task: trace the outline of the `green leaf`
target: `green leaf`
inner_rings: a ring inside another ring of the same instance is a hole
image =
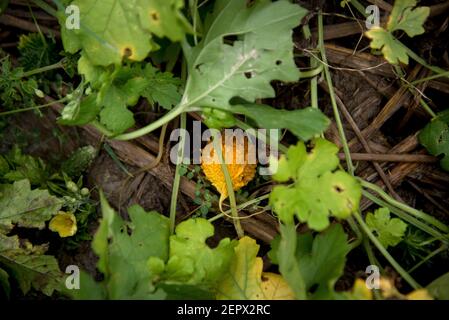
[[[65,25],[66,16],[61,15],[60,22],[63,28],[62,37],[66,51],[73,53],[80,49],[93,64],[105,66],[113,64],[120,64],[125,57],[135,61],[141,61],[146,58],[149,52],[158,48],[153,39],[153,33],[159,37],[167,37],[174,41],[178,41],[183,39],[188,26],[180,11],[185,1],[179,0],[167,0],[163,1],[151,0],[107,0],[99,2],[94,0],[76,0],[70,3],[79,7],[81,29],[66,30]]]
[[[0,233],[0,263],[4,269],[8,271],[9,275],[16,280],[24,295],[32,288],[41,291],[46,295],[51,296],[54,290],[60,288],[63,278],[63,276],[59,268],[58,263],[55,257],[43,254],[47,250],[47,246],[34,246],[26,240],[21,240],[21,245],[17,236],[7,237]]]
[[[237,0],[220,0],[215,2],[215,7],[212,15],[208,17],[208,28],[200,44],[188,53],[189,74],[183,99],[185,105],[194,106],[220,108],[232,111],[230,100],[235,97],[239,97],[249,102],[253,102],[257,99],[270,97],[274,97],[275,92],[271,84],[271,80],[290,81],[298,81],[300,73],[294,62],[293,55],[292,29],[296,27],[308,11],[299,6],[285,1],[257,1],[249,7],[245,1]],[[229,41],[225,37],[237,37],[235,41]]]
[[[397,64],[400,62],[408,64],[408,57],[407,52],[402,43],[397,40],[391,33],[382,28],[378,27],[374,27],[366,32],[367,37],[372,40],[370,44],[371,48],[376,49],[381,49],[382,53],[384,57],[389,63],[393,64]]]
[[[306,239],[312,240],[312,237],[303,239],[300,243],[297,240],[296,227],[293,225],[288,225],[280,224],[281,237],[279,237],[277,241],[272,242],[272,249],[269,254],[272,258],[272,262],[279,265],[279,270],[292,289],[297,299],[305,300],[307,296],[307,290],[305,281],[301,271],[299,262],[297,258],[297,248],[306,243]]]
[[[8,154],[7,158],[12,166],[12,169],[8,172],[4,174],[3,178],[12,182],[21,180],[28,179],[32,185],[41,185],[46,183],[48,176],[45,163],[40,159],[34,157],[30,155],[24,155],[19,147],[15,145]]]
[[[255,121],[260,128],[271,129],[288,129],[299,138],[306,141],[325,131],[331,121],[318,109],[310,108],[295,110],[283,110],[275,109],[267,105],[246,104],[244,105],[237,105],[232,107],[233,113],[241,113],[249,117]]]
[[[234,248],[235,252],[235,256],[230,267],[225,274],[225,278],[220,284],[217,289],[218,290],[217,299],[239,300],[258,299],[263,299],[262,280],[261,281],[263,263],[261,258],[257,257],[257,254],[259,250],[259,245],[257,245],[255,240],[245,236],[239,240],[238,245]]]
[[[147,266],[147,262],[150,257],[156,257],[164,260],[168,258],[169,222],[167,218],[155,212],[146,212],[139,206],[131,206],[128,211],[131,222],[123,221],[109,205],[101,193],[103,218],[92,243],[93,250],[99,256],[98,269],[105,274],[104,285],[107,289],[107,296],[111,299],[152,299],[163,298],[163,293],[155,290],[151,282],[151,275]]]
[[[428,292],[435,298],[439,299],[440,300],[449,300],[449,273],[447,273],[439,277],[430,283],[427,287]]]
[[[440,165],[444,170],[449,171],[449,109],[438,114],[420,133],[418,137],[421,144],[427,149],[429,153],[435,156],[443,156],[440,162]]]
[[[9,299],[11,290],[9,280],[9,276],[7,272],[1,268],[0,269],[0,287],[3,291],[7,298],[8,299]]]
[[[375,210],[374,214],[370,212],[366,215],[366,223],[372,232],[374,232],[383,246],[387,247],[390,246],[396,246],[404,238],[405,232],[407,228],[407,224],[398,218],[390,218],[390,212],[388,208],[380,208]]]
[[[390,32],[397,30],[401,30],[407,33],[408,37],[413,37],[417,35],[422,34],[425,32],[423,25],[425,21],[429,15],[430,11],[430,7],[422,7],[414,8],[418,2],[415,0],[396,0],[395,2],[388,21],[387,28]]]
[[[55,197],[50,195],[47,190],[38,190],[40,189],[31,190],[30,182],[27,180],[21,180],[8,185],[0,185],[0,231],[7,233],[13,228],[13,223],[21,227],[43,229],[45,226],[45,222],[58,212],[62,205],[62,201]]]
[[[144,70],[144,76],[146,80],[146,86],[141,95],[149,100],[151,104],[157,103],[166,110],[170,110],[180,102],[181,98],[180,88],[181,82],[180,78],[175,78],[171,73],[167,72],[160,72],[149,64],[147,64]]]
[[[341,170],[337,170],[339,160],[337,156],[338,148],[330,142],[320,137],[311,141],[311,148],[308,152],[304,143],[300,142],[295,146],[291,146],[286,155],[282,156],[278,163],[278,171],[273,175],[273,179],[280,182],[285,182],[291,179],[295,182],[290,186],[281,185],[274,187],[270,195],[270,204],[282,222],[289,224],[294,223],[294,215],[302,222],[306,222],[310,228],[319,231],[323,230],[329,226],[329,215],[342,219],[349,217],[358,208],[361,195],[361,187],[355,178]]]
[[[305,291],[309,299],[334,299],[335,295],[334,286],[339,277],[342,276],[346,260],[346,256],[350,249],[350,247],[347,241],[347,236],[340,224],[335,224],[322,233],[313,238],[310,232],[305,234],[296,234],[295,226],[281,226],[281,240],[278,247],[273,247],[272,255],[276,255],[281,273],[295,292],[297,299],[304,299]]]
[[[234,253],[234,249],[236,242],[232,241],[228,238],[223,239],[219,242],[218,246],[212,249],[205,243],[206,239],[214,235],[214,226],[204,218],[196,218],[184,221],[177,226],[175,235],[170,237],[170,258],[168,262],[169,266],[173,259],[177,259],[176,268],[170,268],[178,273],[191,274],[188,283],[193,284],[213,285],[220,280],[228,268]]]
[[[405,31],[410,38],[425,32],[423,25],[431,10],[427,7],[421,7],[413,9],[416,6],[417,0],[396,0],[388,20],[387,29],[379,27],[373,27],[364,34],[372,40],[370,44],[371,48],[376,49],[381,49],[383,55],[388,62],[392,64],[397,64],[400,62],[408,64],[408,56],[406,47],[392,35],[394,31],[399,30]]]
[[[72,101],[67,104],[64,108],[61,113],[61,117],[58,119],[58,123],[64,125],[82,125],[87,124],[96,119],[96,115],[97,116],[101,109],[101,105],[98,105],[96,101],[97,99],[97,94],[92,94],[85,97],[80,101]]]

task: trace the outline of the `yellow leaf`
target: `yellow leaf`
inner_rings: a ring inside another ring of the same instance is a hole
[[[59,211],[58,214],[53,217],[49,224],[49,229],[54,232],[58,232],[59,236],[62,237],[67,237],[72,236],[76,233],[77,229],[76,219],[74,215],[72,213],[68,212]]]
[[[418,289],[406,295],[407,300],[433,300],[433,299],[430,295],[426,289]]]
[[[351,295],[353,299],[362,300],[372,300],[373,296],[372,292],[367,286],[365,282],[365,280],[359,278],[357,279],[356,279],[352,289]]]
[[[284,279],[281,275],[267,272],[268,273],[263,273],[262,278],[262,286],[261,284],[262,289],[265,299],[272,300],[294,300],[295,296],[293,292]]]
[[[255,176],[256,168],[255,159],[251,159],[250,155],[255,155],[255,150],[254,145],[250,143],[246,137],[243,139],[227,139],[222,137],[222,154],[231,178],[234,191],[236,191],[248,184]],[[220,200],[226,199],[228,195],[225,178],[218,158],[218,154],[213,147],[213,142],[211,142],[202,149],[202,162],[201,166],[204,173],[207,178],[218,191],[221,195]]]
[[[263,262],[261,258],[256,256],[259,250],[259,246],[254,239],[246,236],[239,240],[238,245],[234,248],[235,252],[235,258],[232,263],[228,272],[217,288],[217,299],[246,300],[269,300],[294,299],[294,295],[286,282],[280,275],[272,273],[262,273],[263,267]]]

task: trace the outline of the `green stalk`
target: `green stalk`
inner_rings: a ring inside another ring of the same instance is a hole
[[[359,246],[362,242],[363,238],[363,236],[358,226],[352,217],[349,217],[347,220],[352,230],[355,234],[356,235],[356,239],[351,243],[350,242],[351,249],[349,250],[352,250]]]
[[[177,200],[180,183],[181,176],[180,171],[184,156],[184,148],[186,136],[185,137],[186,127],[186,113],[182,113],[180,117],[180,130],[181,128],[179,147],[178,152],[177,163],[175,171],[175,175],[173,183],[170,207],[170,233],[174,235],[176,214]]]
[[[148,125],[132,132],[121,134],[113,138],[119,140],[131,140],[147,134],[157,129],[163,125],[169,122],[175,118],[180,115],[186,110],[186,106],[179,105],[160,118]]]
[[[68,100],[65,96],[64,98],[50,102],[45,104],[32,107],[25,108],[21,109],[8,111],[0,113],[0,117],[12,114],[23,112],[34,110],[37,110],[43,108],[59,103],[64,102]]]
[[[243,130],[254,129],[246,123],[238,119],[236,119],[236,125]],[[257,132],[256,130],[256,138],[260,140],[265,144],[267,144],[267,142],[269,139],[268,134],[266,135],[259,134],[258,130]],[[282,144],[280,143],[278,143],[278,150],[283,153],[287,153],[288,148]]]
[[[25,77],[29,77],[33,75],[45,72],[56,69],[63,68],[63,65],[61,61],[58,62],[54,64],[38,68],[31,70],[27,72],[24,72],[21,78]]]
[[[33,4],[34,3],[43,10],[49,14],[55,17],[57,16],[57,11],[47,3],[45,1],[41,0],[32,0]],[[56,2],[55,0],[52,2]],[[59,2],[58,0],[57,2]]]
[[[339,112],[335,97],[335,94],[330,73],[328,66],[328,63],[325,51],[324,43],[323,26],[323,20],[322,13],[320,10],[318,17],[318,31],[319,43],[318,45],[320,50],[321,58],[324,69],[325,76],[327,83],[332,106],[335,119],[338,130],[342,144],[349,173],[354,176],[354,172],[355,172],[350,153],[349,146],[348,146]]]
[[[441,76],[448,77],[449,79],[449,76],[448,71],[441,68],[430,65],[423,59],[406,46],[404,44],[400,43],[400,44],[407,52],[407,53],[411,58],[425,67],[430,70]]]
[[[221,166],[222,171],[224,175],[228,194],[229,199],[231,208],[231,214],[233,218],[233,221],[238,237],[241,238],[245,235],[239,219],[233,187],[232,181],[228,170],[227,165],[224,160],[222,152],[222,148],[220,136],[218,130],[212,130],[214,148],[217,153]]]
[[[422,260],[409,270],[408,272],[411,273],[414,271],[429,260],[435,256],[448,249],[447,246],[443,245],[432,252],[428,255]]]
[[[261,196],[251,200],[245,202],[237,206],[237,210],[241,210],[253,204],[257,203],[261,201],[269,198],[270,194],[266,194],[266,195]],[[231,209],[229,210],[228,210],[216,215],[208,220],[209,222],[213,222],[231,213]]]
[[[445,233],[449,233],[449,227],[442,223],[438,220],[431,216],[423,212],[409,206],[396,200],[391,197],[386,193],[378,186],[374,184],[368,182],[361,179],[358,180],[361,182],[362,187],[364,187],[374,191],[380,195],[383,199],[392,205],[417,218],[422,220],[444,232]]]
[[[415,289],[422,288],[396,261],[389,253],[383,245],[379,241],[376,237],[370,230],[359,213],[357,211],[354,215],[356,219],[362,228],[362,229],[376,247],[393,267],[409,285]]]
[[[415,80],[409,83],[412,85],[416,85],[420,83],[436,79],[442,77],[449,77],[449,71],[445,71],[447,72],[440,73],[430,76],[416,80]]]

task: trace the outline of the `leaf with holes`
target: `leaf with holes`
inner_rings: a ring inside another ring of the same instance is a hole
[[[91,0],[75,0],[70,3],[80,9],[80,28],[67,29],[66,24],[67,16],[60,12],[60,22],[62,29],[62,39],[66,51],[73,53],[81,49],[88,59],[95,65],[107,66],[113,64],[120,64],[125,57],[131,60],[140,61],[146,58],[149,52],[158,48],[153,39],[155,35],[159,37],[167,37],[173,41],[183,40],[185,33],[191,29],[180,11],[184,5],[184,0],[105,0],[101,1]]]
[[[339,162],[337,155],[338,147],[324,139],[318,138],[311,141],[311,150],[307,151],[306,145],[302,142],[290,147],[286,155],[282,156],[278,163],[278,171],[273,175],[273,179],[280,182],[286,182],[293,179],[294,184],[290,186],[282,185],[274,187],[270,195],[270,204],[283,223],[293,224],[295,215],[302,222],[306,222],[310,228],[318,231],[323,230],[329,225],[329,215],[342,219],[349,217],[358,208],[361,195],[361,187],[355,178],[342,170],[336,170]]]
[[[388,208],[380,208],[371,213],[372,212],[367,213],[366,218],[366,223],[372,232],[374,232],[383,246],[387,247],[390,246],[395,246],[403,239],[407,226],[407,224],[398,218],[390,218],[390,212]]]
[[[199,45],[193,48],[187,56],[189,67],[189,74],[183,99],[184,104],[190,106],[221,108],[232,110],[230,100],[235,97],[239,97],[251,102],[261,98],[274,97],[275,92],[271,84],[271,80],[296,81],[300,78],[300,73],[294,62],[293,55],[292,29],[296,27],[308,11],[299,6],[285,1],[259,1],[249,4],[245,1],[237,0],[217,0],[214,10],[207,20],[208,29]]]
[[[33,246],[28,240],[19,239],[17,235],[8,237],[0,233],[0,263],[3,269],[8,272],[9,278],[13,278],[18,284],[23,294],[27,294],[31,288],[41,291],[46,295],[51,296],[54,290],[60,288],[64,280],[63,275],[59,268],[58,263],[55,257],[43,254],[48,250],[48,245],[37,245]]]
[[[21,227],[43,229],[45,226],[45,222],[49,220],[58,212],[62,205],[62,200],[50,195],[47,190],[31,189],[29,180],[20,180],[12,184],[0,185],[0,231],[7,233],[13,228],[13,223]]]
[[[444,170],[449,171],[449,109],[442,112],[435,118],[420,132],[419,136],[419,140],[422,145],[427,149],[429,153],[435,156],[442,156],[440,163],[441,166]]]

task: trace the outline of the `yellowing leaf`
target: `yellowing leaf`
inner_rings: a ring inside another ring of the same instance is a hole
[[[58,214],[53,217],[49,224],[49,229],[54,232],[58,232],[59,236],[63,238],[64,237],[68,237],[72,236],[76,233],[77,229],[76,218],[73,214],[74,213],[59,211]]]
[[[350,295],[352,299],[361,300],[372,300],[373,296],[372,292],[367,286],[365,282],[365,280],[359,278],[357,279],[356,279],[351,292]]]
[[[259,248],[255,240],[246,236],[239,240],[238,244],[234,249],[235,253],[235,257],[228,271],[217,288],[217,299],[257,300],[293,299],[294,295],[283,278],[279,275],[271,273],[266,273],[262,274],[263,262],[261,258],[257,256]]]
[[[266,272],[268,273],[263,273],[262,278],[262,285],[261,285],[263,293],[266,299],[271,300],[294,300],[295,298],[294,293],[282,276],[278,274],[272,273]]]
[[[112,64],[119,64],[125,56],[130,60],[141,61],[146,58],[149,52],[159,47],[152,39],[154,34],[160,37],[166,36],[174,41],[180,41],[184,36],[185,32],[189,30],[188,24],[180,11],[185,3],[181,0],[105,0],[101,1],[89,0],[76,0],[71,3],[77,6],[80,12],[80,29],[70,29],[65,28],[66,15],[60,18],[62,29],[62,37],[65,49],[73,54],[81,48],[93,64],[105,66]]]
[[[233,188],[236,191],[243,187],[254,178],[256,170],[256,164],[251,164],[249,155],[254,152],[254,146],[245,138],[243,142],[239,139],[230,139],[222,138],[222,154],[228,170],[231,177]],[[206,177],[219,192],[221,194],[220,201],[226,199],[228,195],[225,178],[218,158],[218,154],[214,148],[212,141],[203,149],[202,156],[202,162],[201,167]]]
[[[392,64],[396,64],[400,62],[408,64],[408,56],[405,48],[391,33],[380,27],[374,27],[366,32],[366,36],[372,40],[370,44],[371,48],[376,49],[380,49],[384,57],[388,62]]]
[[[407,300],[433,300],[433,299],[430,295],[426,289],[417,289],[406,295]]]

